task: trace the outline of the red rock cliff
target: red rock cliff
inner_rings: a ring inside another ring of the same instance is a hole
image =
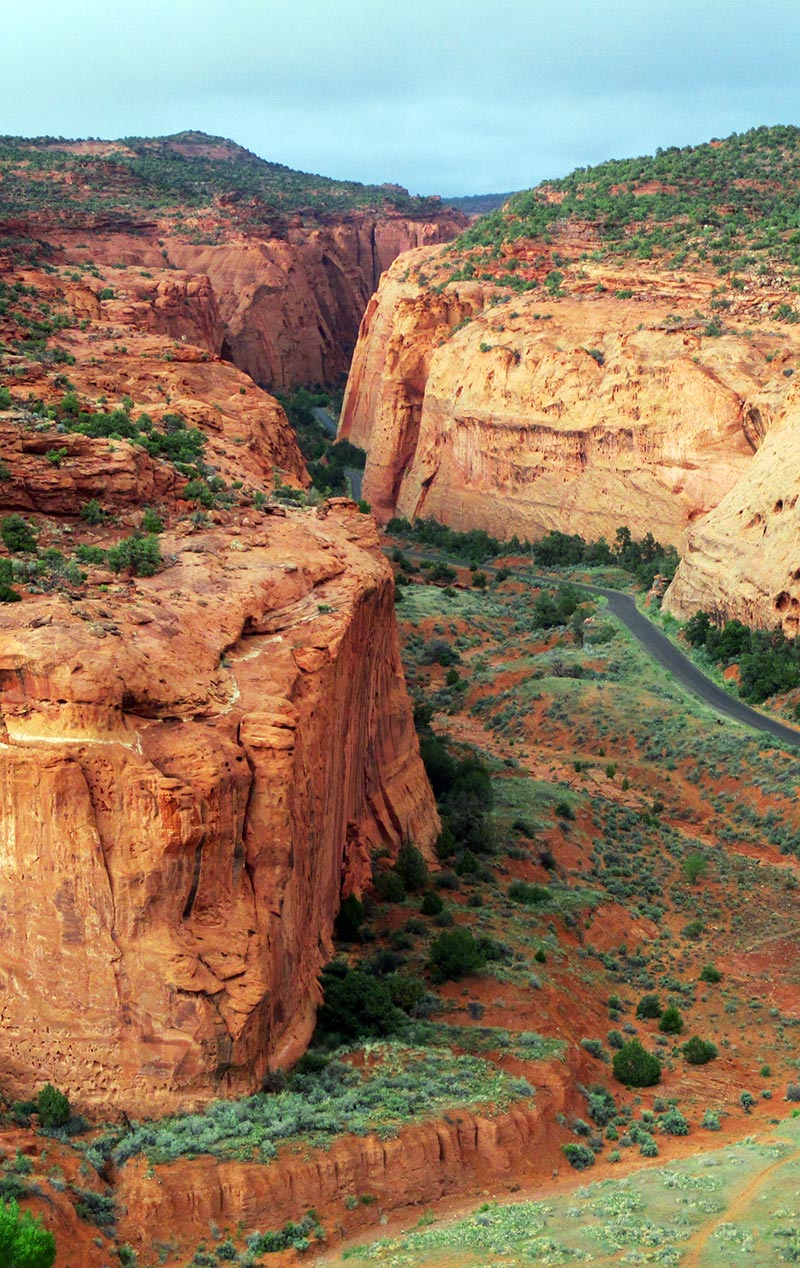
[[[257,1088],[267,1070],[299,1056],[313,1028],[318,972],[331,952],[331,931],[341,895],[363,886],[374,847],[396,849],[407,834],[427,849],[439,826],[422,766],[400,665],[393,612],[393,583],[372,522],[345,499],[302,511],[271,504],[274,481],[308,482],[302,459],[280,406],[231,365],[179,337],[216,321],[208,289],[176,277],[141,279],[138,267],[113,271],[114,295],[103,299],[68,281],[68,273],[22,273],[38,304],[90,315],[59,335],[74,391],[82,402],[133,400],[158,432],[176,414],[202,434],[204,470],[227,492],[206,514],[184,499],[188,476],[127,438],[89,438],[45,417],[43,403],[60,403],[66,390],[49,359],[13,358],[12,409],[0,408],[0,511],[24,513],[37,530],[40,562],[49,551],[45,580],[33,564],[18,584],[22,602],[0,605],[0,988],[0,1066],[4,1093],[27,1097],[49,1079],[80,1105],[154,1114]],[[143,506],[156,509],[166,525],[159,539],[166,567],[148,579],[89,564],[84,581],[62,570],[78,545],[105,548],[140,527]],[[107,519],[90,527],[77,512],[92,498],[100,500]]]
[[[705,285],[653,278],[639,300],[615,300],[608,295],[624,278],[586,285],[586,293],[550,302],[475,282],[452,283],[439,292],[415,281],[419,267],[435,267],[439,252],[408,253],[392,266],[365,312],[345,398],[341,433],[369,452],[363,491],[378,515],[433,516],[456,528],[482,527],[499,537],[535,537],[553,529],[611,538],[623,522],[639,536],[650,530],[663,541],[679,542],[687,526],[713,508],[744,474],[790,387],[782,366],[746,325],[750,311],[722,337],[709,338],[686,310],[697,303]]]

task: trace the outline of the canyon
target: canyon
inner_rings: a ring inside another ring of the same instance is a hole
[[[729,267],[696,247],[676,194],[680,254],[661,247],[633,250],[649,231],[646,211],[625,208],[632,248],[603,237],[603,220],[630,189],[604,174],[608,165],[513,199],[453,244],[406,254],[386,273],[363,318],[344,402],[340,434],[369,452],[363,490],[379,518],[434,518],[458,530],[483,529],[501,540],[538,538],[553,530],[612,540],[619,525],[680,547],[684,561],[666,601],[667,609],[686,617],[702,598],[718,618],[745,617],[753,625],[796,632],[800,592],[788,539],[796,528],[797,464],[792,458],[797,411],[793,380],[799,351],[791,267],[745,252],[749,230],[739,229],[745,266],[731,284]],[[793,149],[776,158],[785,199],[794,187]],[[664,186],[651,187],[639,174],[640,204],[667,198]],[[708,148],[708,171],[724,170],[725,146]],[[603,209],[594,223],[588,219],[585,203],[593,197]],[[565,189],[573,201],[559,219]]]
[[[720,732],[625,640],[601,608],[578,605],[568,626],[537,623],[547,597],[519,551],[487,574],[414,558],[413,529],[379,530],[397,516],[529,540],[555,530],[612,541],[619,525],[679,547],[683,559],[663,603],[682,619],[700,607],[795,635],[800,612],[795,441],[800,330],[790,266],[765,253],[728,283],[692,247],[676,266],[663,242],[610,249],[598,215],[547,221],[572,195],[545,188],[480,222],[391,186],[357,187],[267,164],[224,139],[191,133],[119,142],[0,139],[4,203],[0,251],[0,857],[4,882],[0,914],[0,1182],[57,1233],[57,1268],[256,1261],[278,1247],[286,1264],[422,1204],[570,1188],[569,1148],[589,1140],[602,1179],[650,1135],[670,1160],[703,1149],[722,1118],[726,1143],[765,1125],[792,1074],[797,1005],[791,901],[800,842],[792,760],[766,738]],[[278,393],[342,383],[353,353],[339,434],[367,452],[362,503],[315,490]],[[613,1121],[595,1115],[618,1049],[637,1033],[662,1060],[661,1087],[634,1096],[616,1079]],[[332,958],[353,992],[362,1030],[310,1044]],[[697,1068],[641,997],[656,990],[721,1051]],[[47,1137],[35,1096],[53,1082],[90,1121]],[[437,977],[434,948],[465,931],[478,947],[474,972]],[[453,1065],[434,1111],[414,1069],[431,1051]],[[363,1111],[356,1078],[378,1077],[386,1044],[385,1119]],[[242,1135],[211,1148],[206,1125],[228,1113]],[[264,1104],[279,1117],[265,1149],[253,1125]],[[304,1098],[321,1116],[292,1129],[291,1103]],[[420,880],[405,882],[400,859],[414,844]],[[692,1138],[663,1124],[679,1101]],[[294,1225],[305,1217],[320,1230],[313,1248]],[[181,1154],[161,1146],[172,1132],[190,1141]]]

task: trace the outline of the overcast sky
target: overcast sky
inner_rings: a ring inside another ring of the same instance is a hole
[[[419,193],[461,194],[513,190],[606,158],[652,153],[657,146],[691,144],[765,123],[800,123],[800,0],[422,0],[9,0],[5,0],[0,28],[0,132],[22,135],[102,136],[159,135],[191,128],[230,137],[263,157],[303,170],[369,182],[395,181]]]

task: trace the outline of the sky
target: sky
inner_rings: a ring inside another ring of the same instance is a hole
[[[264,158],[323,175],[375,183],[396,182],[416,193],[466,194],[517,190],[594,162],[655,152],[656,147],[693,144],[763,124],[800,123],[800,3],[796,0],[445,0],[69,0],[6,1],[0,27],[0,133],[67,137],[161,135],[192,128],[231,138]]]

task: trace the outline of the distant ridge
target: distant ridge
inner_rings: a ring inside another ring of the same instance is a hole
[[[482,215],[492,211],[504,205],[507,200],[513,196],[513,191],[504,193],[469,195],[451,197],[443,196],[442,201],[444,205],[453,207],[469,215]]]

